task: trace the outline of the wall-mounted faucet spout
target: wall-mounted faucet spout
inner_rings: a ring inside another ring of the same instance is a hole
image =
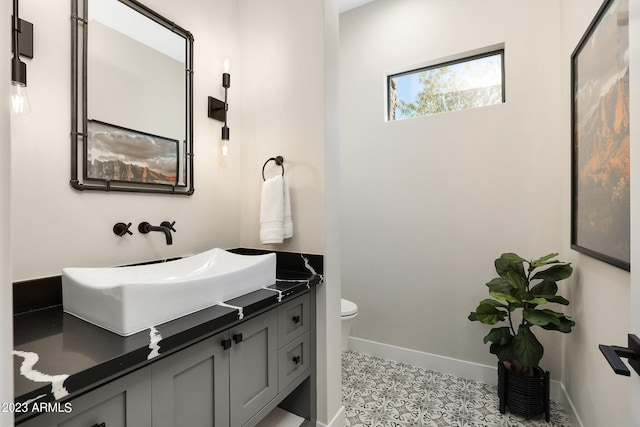
[[[172,245],[172,237],[171,230],[176,231],[173,227],[174,222],[173,224],[166,221],[159,226],[151,226],[148,222],[144,222],[140,223],[138,227],[138,231],[143,234],[146,234],[152,231],[156,231],[163,232],[166,238],[166,245]]]

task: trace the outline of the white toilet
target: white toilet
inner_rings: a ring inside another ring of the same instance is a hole
[[[341,299],[341,312],[342,346],[342,351],[347,350],[348,346],[348,339],[350,334],[350,330],[354,319],[358,313],[358,308],[356,304],[351,301],[345,299]]]

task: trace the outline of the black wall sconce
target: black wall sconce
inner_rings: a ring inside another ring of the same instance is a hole
[[[228,148],[227,143],[229,139],[230,131],[227,125],[228,102],[227,101],[227,92],[230,85],[229,60],[225,58],[224,65],[224,71],[222,75],[222,86],[224,89],[224,101],[219,100],[210,96],[208,98],[208,117],[220,121],[224,122],[222,129],[221,138],[223,142],[222,151],[223,156],[227,156]]]
[[[20,55],[32,59],[33,57],[33,24],[19,18],[18,7],[18,0],[13,0],[12,33],[12,52],[13,54],[11,68],[12,75],[11,88],[11,102],[13,111],[18,114],[28,113],[30,110],[30,106],[26,90],[27,82],[27,73],[26,64],[20,60]]]

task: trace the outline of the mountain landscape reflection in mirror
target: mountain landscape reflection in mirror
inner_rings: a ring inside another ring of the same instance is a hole
[[[176,185],[178,178],[178,157],[179,145],[177,140],[149,134],[113,125],[95,120],[88,120],[88,139],[86,157],[86,179],[156,184]]]

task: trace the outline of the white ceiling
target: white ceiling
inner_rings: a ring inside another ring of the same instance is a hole
[[[374,0],[339,0],[339,12],[342,13],[370,2]]]

